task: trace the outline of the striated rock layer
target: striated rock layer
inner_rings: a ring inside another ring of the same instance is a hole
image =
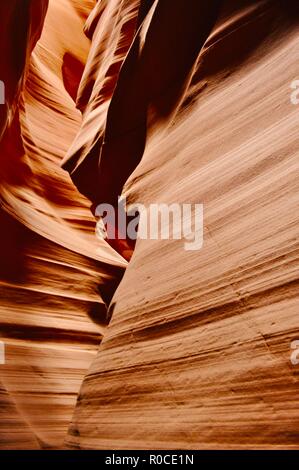
[[[299,108],[290,103],[291,83],[298,78],[299,41],[297,1],[287,0],[214,0],[207,2],[196,0],[17,0],[1,4],[1,39],[6,55],[0,58],[0,79],[7,82],[6,106],[1,107],[0,219],[2,231],[0,250],[0,279],[1,301],[0,340],[5,343],[6,363],[0,366],[0,448],[156,449],[233,448],[299,448],[298,367],[290,362],[292,340],[299,340],[298,301],[298,140]],[[131,203],[204,203],[204,245],[200,251],[184,251],[184,240],[138,240],[130,264],[125,242],[96,240],[93,211],[99,202],[115,202],[121,191]]]
[[[81,388],[67,441],[68,447],[81,449],[178,448],[299,448],[298,366],[292,365],[290,343],[299,338],[298,295],[298,139],[299,111],[290,101],[290,85],[297,75],[299,54],[298,11],[295,2],[263,1],[218,2],[180,1],[121,1],[98,2],[89,20],[89,34],[92,44],[80,88],[79,106],[83,111],[83,123],[64,163],[81,191],[94,202],[114,200],[127,176],[124,192],[130,202],[150,203],[204,203],[204,247],[199,251],[185,251],[182,240],[138,240],[133,256],[111,303],[112,320]]]
[[[0,366],[0,394],[1,398],[0,435],[0,448],[62,448],[81,382],[97,349],[106,325],[106,306],[126,265],[126,261],[105,242],[97,241],[94,234],[95,222],[89,208],[90,203],[77,192],[67,174],[60,167],[60,163],[80,127],[81,117],[74,101],[91,42],[84,35],[83,26],[87,16],[94,5],[93,1],[50,0],[47,11],[47,1],[39,0],[24,1],[18,0],[14,2],[1,2],[1,34],[8,40],[5,49],[8,59],[1,57],[1,78],[5,78],[7,113],[0,125],[3,130],[9,124],[1,143],[0,186],[1,205],[0,220],[2,232],[0,250],[0,340],[5,343],[6,364]],[[32,51],[43,27],[40,41]]]

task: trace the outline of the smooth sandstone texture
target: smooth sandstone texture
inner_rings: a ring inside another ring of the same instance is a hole
[[[199,251],[185,251],[181,240],[138,240],[133,256],[111,303],[112,320],[80,391],[67,442],[70,448],[90,449],[171,448],[299,448],[298,375],[299,369],[290,362],[291,342],[299,338],[298,293],[298,136],[299,110],[290,101],[290,85],[297,76],[299,55],[298,10],[294,2],[223,2],[218,12],[218,2],[209,2],[209,8],[204,7],[204,2],[169,2],[161,0],[153,3],[127,55],[124,48],[123,63],[112,99],[104,93],[108,72],[118,66],[119,57],[115,45],[129,37],[120,33],[131,20],[126,2],[99,2],[92,16],[94,30],[91,49],[81,86],[84,105],[83,125],[70,151],[71,157],[83,166],[74,166],[78,188],[94,201],[112,199],[141,157],[141,161],[125,185],[124,192],[130,202],[204,203],[204,247]],[[217,20],[202,49],[201,44],[207,31],[200,28],[202,18],[199,14],[196,34],[192,31],[199,9],[209,23]],[[91,94],[86,91],[89,74],[96,78]],[[94,182],[95,193],[86,194],[85,182]],[[195,46],[192,57],[185,58],[191,45]],[[89,170],[99,164],[99,174]],[[87,94],[91,100],[85,104]]]
[[[15,8],[22,0],[7,3],[0,34],[7,56],[0,67],[10,85],[6,107],[1,109],[1,150],[0,183],[1,209],[0,279],[1,303],[0,340],[5,342],[6,364],[0,366],[0,448],[158,449],[165,448],[299,448],[298,367],[291,363],[291,342],[299,339],[298,292],[298,138],[299,108],[290,103],[291,83],[298,78],[299,41],[297,1],[112,0],[50,0],[45,20],[47,1],[38,0],[24,1],[25,15]],[[156,203],[204,203],[204,247],[199,251],[184,251],[184,240],[138,241],[128,268],[122,246],[97,240],[90,205],[115,200],[122,190],[129,202]],[[14,42],[15,30],[20,32],[22,48]]]
[[[12,0],[8,2],[1,2],[0,9],[1,24],[0,33],[1,54],[0,61],[0,80],[4,83],[5,89],[5,104],[1,103],[0,110],[0,139],[2,136],[7,126],[11,123],[18,99],[24,80],[24,76],[30,55],[41,33],[44,19],[48,5],[48,0]]]
[[[0,260],[0,340],[5,343],[6,363],[0,366],[0,448],[62,448],[80,385],[100,342],[106,326],[106,306],[127,263],[106,243],[95,239],[95,222],[89,208],[90,203],[77,192],[67,174],[60,167],[60,163],[80,127],[81,117],[74,100],[91,43],[84,35],[83,29],[86,18],[95,2],[89,1],[50,0],[45,23],[44,17],[47,3],[40,0],[28,2],[20,9],[20,0],[15,2],[1,2],[1,11],[9,8],[10,20],[6,30],[0,28],[9,45],[22,26],[26,11],[25,6],[30,6],[26,34],[27,40],[26,61],[17,55],[20,50],[19,43],[7,51],[16,68],[7,69],[7,103],[14,117],[1,142],[0,188],[1,202],[0,223],[1,229]],[[21,94],[13,89],[19,76],[13,74],[22,67]],[[44,23],[41,39],[31,53]],[[1,22],[8,18],[4,11]],[[39,13],[42,4],[45,9]]]

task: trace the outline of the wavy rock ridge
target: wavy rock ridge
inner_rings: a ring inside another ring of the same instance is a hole
[[[97,349],[106,326],[106,301],[110,298],[127,262],[105,243],[95,239],[95,222],[89,208],[90,203],[78,193],[67,175],[59,166],[80,126],[81,117],[73,99],[82,75],[90,44],[83,32],[84,22],[94,2],[52,1],[38,1],[18,2],[3,2],[1,18],[8,18],[8,8],[12,18],[1,32],[10,39],[25,20],[26,7],[30,9],[24,29],[28,46],[22,57],[15,57],[22,81],[21,93],[17,93],[15,88],[6,88],[11,123],[2,140],[1,153],[1,245],[0,249],[1,339],[5,344],[6,364],[0,365],[1,401],[0,448],[62,448],[78,392],[84,375]],[[9,86],[14,87],[14,67],[6,80]],[[32,54],[31,52],[42,30],[42,35]],[[3,62],[1,72],[8,64]],[[16,43],[16,50],[22,50]],[[11,105],[10,96],[14,98]]]
[[[45,12],[40,11],[24,67],[26,79],[20,99],[8,107],[17,111],[5,134],[1,170],[2,223],[8,235],[2,245],[1,284],[3,291],[1,334],[6,345],[7,363],[1,367],[1,447],[38,448],[63,447],[84,449],[177,448],[299,448],[298,367],[290,363],[291,342],[298,339],[298,137],[299,109],[290,102],[290,84],[298,77],[299,41],[298,32],[299,10],[295,1],[192,1],[170,0],[110,0],[78,2],[71,0],[51,0],[41,38],[29,60],[29,55],[40,32]],[[94,221],[88,207],[103,201],[114,203],[121,191],[131,203],[204,203],[204,247],[199,251],[185,251],[182,240],[138,240],[132,258],[116,291],[127,262],[108,243],[94,239]],[[113,319],[106,330],[108,304],[113,294],[109,312]],[[72,421],[66,436],[79,387],[84,375]],[[59,165],[68,171],[80,194]]]

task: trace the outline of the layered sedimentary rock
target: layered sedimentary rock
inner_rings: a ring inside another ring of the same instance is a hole
[[[123,2],[99,2],[91,17],[92,45],[81,85],[82,126],[65,163],[79,189],[95,202],[114,201],[125,179],[130,175],[123,192],[129,201],[149,205],[153,203],[204,203],[204,245],[200,251],[185,251],[183,240],[138,240],[133,256],[110,306],[112,319],[97,355],[82,385],[67,442],[69,447],[82,449],[171,448],[296,448],[299,441],[298,368],[290,362],[290,343],[298,338],[298,148],[299,109],[290,102],[290,86],[298,73],[299,46],[298,11],[295,2],[270,1],[210,2],[189,1]]]
[[[66,172],[59,166],[80,126],[81,116],[74,101],[90,45],[83,31],[84,22],[95,2],[91,1],[80,2],[65,0],[48,2],[40,1],[1,2],[1,44],[7,56],[1,58],[1,79],[5,81],[7,112],[1,124],[1,130],[9,122],[1,143],[0,183],[1,205],[0,286],[1,306],[0,339],[5,345],[6,364],[0,366],[1,397],[0,448],[59,448],[63,445],[80,385],[100,342],[106,323],[106,305],[109,301],[126,263],[107,243],[95,239],[95,222],[89,208],[90,203],[77,192]],[[40,41],[32,51],[42,30]]]
[[[1,202],[1,341],[5,342],[6,364],[0,366],[0,448],[155,448],[297,448],[299,440],[298,367],[290,362],[291,342],[298,339],[298,140],[299,110],[290,100],[291,84],[298,76],[299,42],[297,1],[287,1],[111,0],[50,0],[45,21],[47,3],[40,0],[23,1],[25,16],[15,7],[19,0],[4,7],[9,19],[0,36],[8,56],[1,64],[1,79],[9,82],[6,108],[1,108],[1,133],[5,131],[1,144],[0,186]],[[138,240],[132,258],[119,285],[125,266],[125,244],[96,240],[93,212],[98,202],[115,202],[121,191],[130,203],[204,204],[204,244],[200,251],[185,251],[184,240]],[[16,24],[20,32],[21,48],[15,42]]]
[[[24,81],[24,76],[30,55],[41,33],[48,4],[48,0],[33,0],[29,1],[21,0],[13,0],[9,2],[2,2],[0,8],[1,22],[0,35],[1,47],[0,70],[1,81],[4,83],[5,91],[5,104],[1,103],[0,112],[0,138],[1,138],[8,124],[12,122],[13,116]]]

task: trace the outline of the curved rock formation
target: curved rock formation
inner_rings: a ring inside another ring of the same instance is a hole
[[[0,448],[156,449],[233,448],[299,448],[298,367],[290,362],[291,342],[298,339],[298,298],[298,108],[290,102],[291,84],[298,76],[299,43],[297,2],[292,0],[219,1],[179,0],[50,0],[45,22],[46,0],[24,1],[24,16],[16,8],[17,1],[10,2],[1,33],[2,43],[7,45],[7,60],[1,63],[1,78],[9,83],[6,105],[1,111],[2,144],[0,178],[2,242],[0,246],[1,340],[5,343],[6,364],[0,366]],[[97,240],[90,205],[115,201],[121,191],[130,203],[204,203],[204,245],[200,251],[184,251],[184,240],[138,240],[130,263],[126,242]],[[16,57],[16,24],[23,44]]]
[[[46,12],[48,5],[48,0],[13,0],[8,3],[3,1],[0,6],[1,21],[0,36],[1,43],[0,74],[1,80],[5,86],[5,104],[0,106],[0,138],[1,138],[8,124],[12,121],[15,108],[17,104],[19,95],[23,85],[24,73],[31,53],[41,33]]]
[[[67,442],[70,447],[83,449],[178,448],[298,448],[298,369],[290,363],[290,343],[298,337],[298,218],[296,209],[298,185],[298,110],[290,103],[290,84],[296,78],[299,54],[298,11],[294,2],[223,2],[214,27],[205,41],[220,2],[185,2],[160,0],[153,5],[135,35],[128,53],[125,38],[131,39],[131,28],[125,37],[120,32],[133,21],[126,9],[128,2],[108,2],[93,28],[92,46],[82,86],[100,70],[90,95],[83,89],[90,99],[84,110],[83,126],[71,150],[75,179],[80,189],[88,195],[84,185],[93,181],[96,188],[90,197],[98,201],[113,199],[142,156],[141,161],[125,185],[124,193],[131,203],[204,203],[204,247],[199,251],[185,251],[181,240],[138,240],[133,257],[111,304],[112,319],[96,358],[83,382]],[[123,44],[123,63],[113,96],[105,95],[106,84],[121,59],[116,47],[122,40]],[[93,173],[99,155],[99,176]],[[113,15],[113,5],[119,6],[119,16]],[[106,27],[112,34],[106,44]],[[136,8],[135,25],[139,21]]]
[[[19,1],[2,3],[1,10],[7,9],[0,18],[7,18],[7,30],[2,28],[2,34],[14,48],[5,50],[15,67],[7,68],[5,77],[9,113],[14,117],[2,140],[0,174],[1,214],[0,276],[1,306],[0,339],[5,343],[6,365],[0,365],[1,399],[0,448],[62,448],[74,407],[77,394],[84,375],[97,349],[106,325],[106,307],[126,265],[125,260],[106,243],[95,238],[95,222],[89,208],[90,203],[77,192],[68,176],[59,166],[80,125],[81,117],[73,99],[79,84],[90,45],[83,32],[83,25],[94,1],[81,2],[65,0],[50,1],[42,35],[33,53],[29,57],[41,31],[47,3],[40,0],[23,2],[22,9]],[[12,41],[17,29],[20,33],[21,46]],[[1,73],[11,62],[1,63]]]

